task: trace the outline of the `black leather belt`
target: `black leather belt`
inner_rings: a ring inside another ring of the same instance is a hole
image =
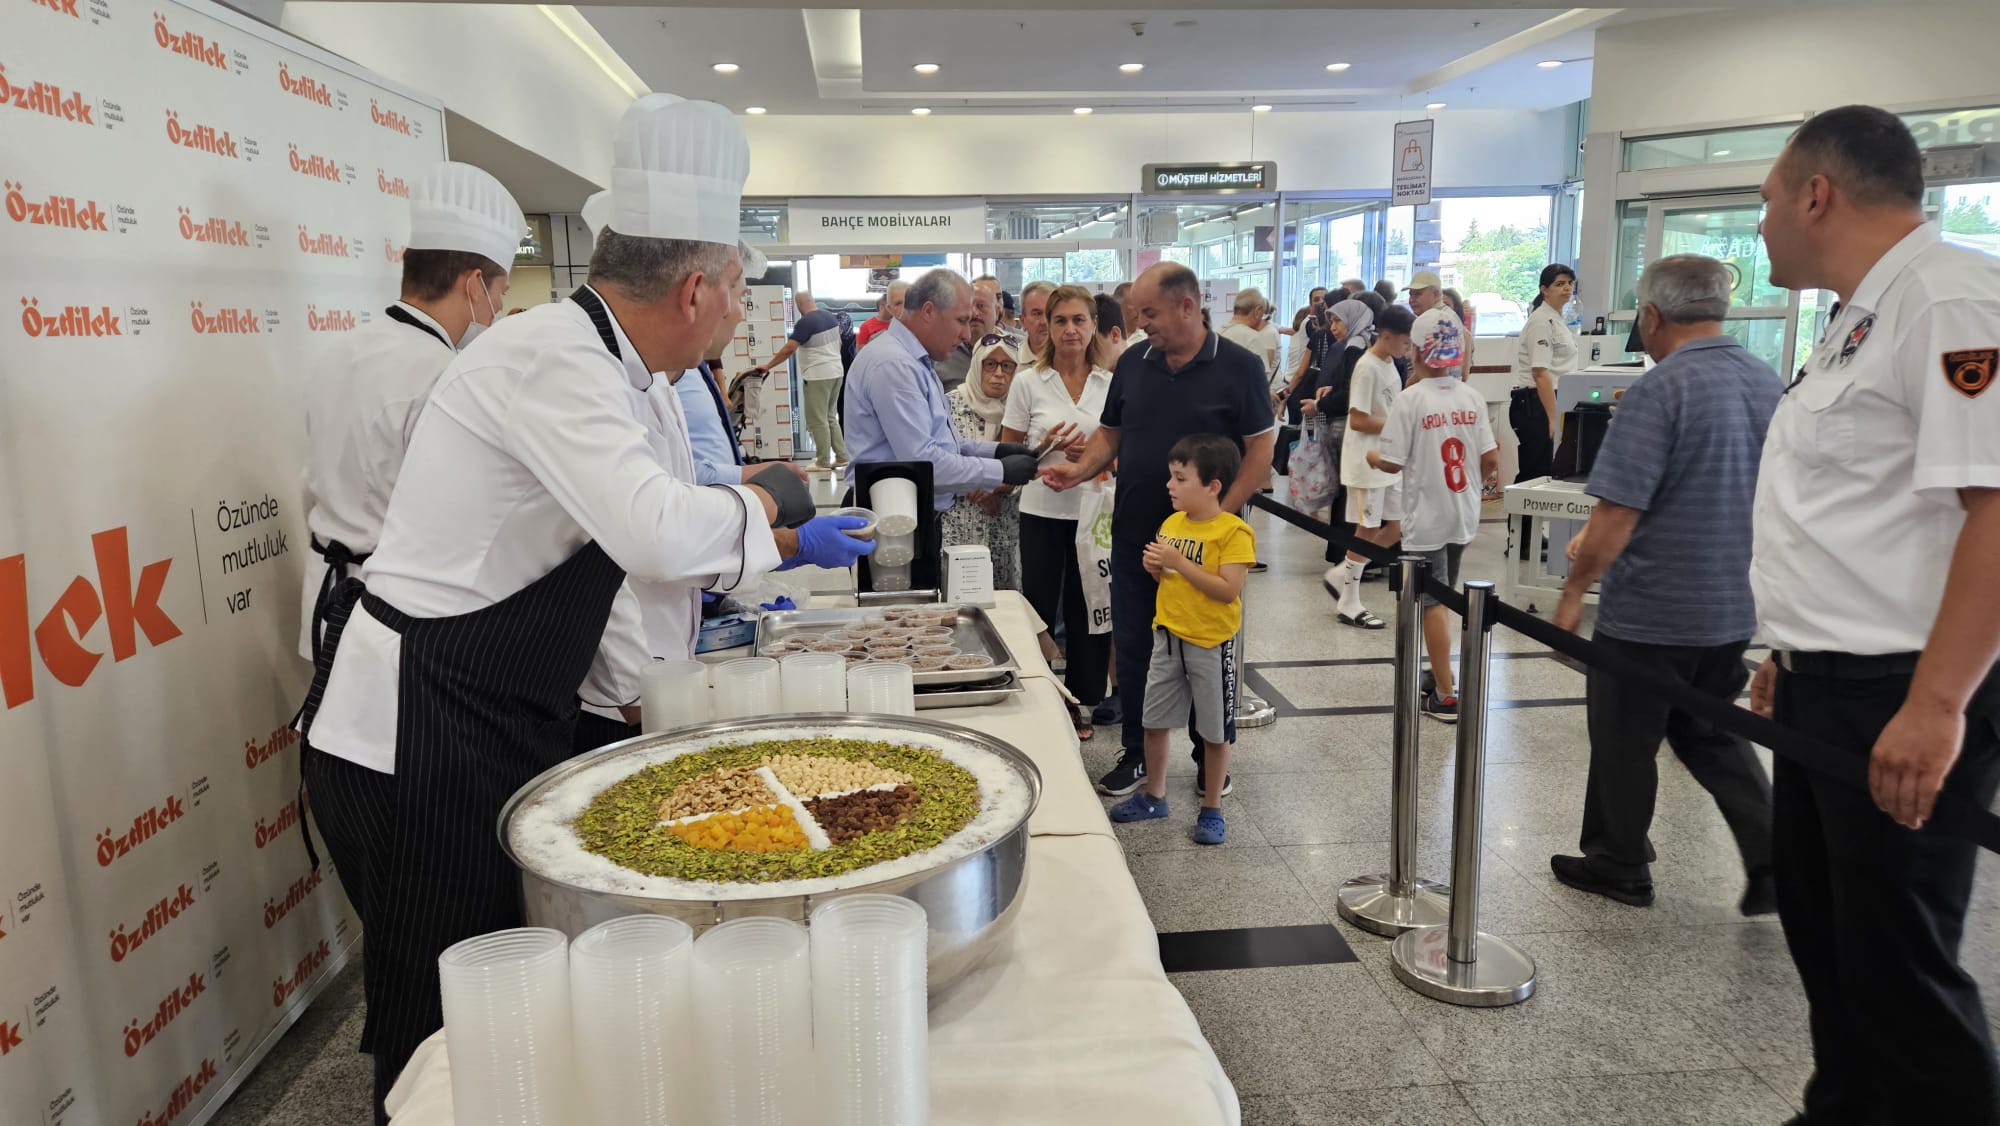
[[[1833,652],[1798,652],[1774,650],[1772,656],[1779,667],[1792,674],[1831,679],[1864,680],[1913,675],[1922,654],[1914,652],[1871,655],[1862,655]]]

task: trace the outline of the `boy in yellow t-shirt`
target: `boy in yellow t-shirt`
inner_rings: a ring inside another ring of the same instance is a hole
[[[1225,841],[1226,825],[1219,807],[1234,739],[1237,676],[1235,636],[1241,628],[1241,592],[1255,558],[1255,533],[1241,518],[1221,510],[1220,499],[1240,470],[1241,455],[1234,442],[1218,435],[1202,434],[1183,438],[1170,450],[1168,492],[1175,509],[1144,553],[1144,565],[1159,581],[1152,656],[1145,694],[1145,787],[1109,811],[1113,821],[1128,822],[1167,817],[1165,786],[1170,734],[1194,710],[1194,727],[1205,743],[1203,805],[1191,838],[1198,844],[1217,845]]]

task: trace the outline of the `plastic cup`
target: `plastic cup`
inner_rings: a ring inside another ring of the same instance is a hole
[[[715,719],[753,718],[770,714],[779,701],[781,693],[781,678],[779,661],[770,658],[750,657],[731,660],[714,667]]]
[[[926,965],[928,926],[925,910],[913,900],[893,895],[860,894],[838,897],[814,909],[810,924],[814,1039],[819,1104],[825,1126],[926,1126],[930,1122]]]
[[[494,1126],[560,1126],[573,1120],[576,1098],[567,936],[547,928],[520,928],[467,939],[448,948],[438,959],[444,1025],[450,1059],[454,1114],[458,1121]]]
[[[783,711],[790,713],[827,712],[842,712],[846,710],[846,675],[847,663],[843,654],[806,653],[789,655],[780,661]]]
[[[693,1019],[691,970],[694,935],[688,924],[665,916],[637,915],[601,923],[576,938],[570,949],[571,1008],[579,1091],[590,1122],[630,1124],[634,1126],[682,1126],[700,1121],[697,1076],[691,1059]]]
[[[650,733],[706,723],[712,718],[712,707],[709,665],[693,660],[653,661],[641,673],[641,719],[643,732]]]
[[[905,591],[912,588],[912,565],[906,562],[900,565],[879,565],[871,564],[870,572],[874,588],[879,591]]]
[[[913,562],[915,554],[915,541],[914,532],[897,535],[881,535],[878,539],[876,549],[871,558],[873,566],[879,569],[887,567],[907,567]]]
[[[695,942],[693,956],[695,1018],[700,1031],[697,1057],[706,1087],[701,1124],[758,1126],[817,1126],[809,940],[804,926],[768,916],[731,920],[711,928]]]
[[[914,480],[903,477],[884,477],[876,480],[870,485],[869,496],[871,508],[878,517],[879,534],[883,536],[903,536],[913,534],[918,527],[917,490]]]
[[[861,518],[868,522],[863,527],[842,531],[849,537],[861,540],[871,540],[877,537],[879,522],[875,512],[867,508],[855,507],[843,507],[833,511],[830,515]]]
[[[847,669],[848,708],[851,712],[890,715],[912,716],[916,714],[913,671],[907,664],[887,661],[872,661]]]

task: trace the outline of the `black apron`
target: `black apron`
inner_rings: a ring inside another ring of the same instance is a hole
[[[625,573],[593,541],[546,575],[492,606],[446,618],[412,618],[348,580],[337,588],[328,607],[326,644],[301,719],[307,742],[339,641],[356,602],[401,638],[394,785],[395,803],[380,854],[370,865],[364,964],[367,1008],[361,1048],[375,1055],[378,1103],[417,1045],[443,1024],[436,960],[447,947],[465,938],[523,925],[519,872],[501,851],[495,829],[501,808],[528,780],[573,756],[578,686],[587,677]],[[589,312],[608,351],[620,355],[607,312],[594,293],[581,289],[573,298]]]

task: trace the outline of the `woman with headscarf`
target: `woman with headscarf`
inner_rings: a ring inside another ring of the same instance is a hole
[[[969,359],[966,380],[948,394],[946,400],[953,431],[963,441],[998,441],[1010,391],[1019,362],[1012,336],[994,332],[982,338]],[[941,517],[942,544],[946,546],[979,545],[990,548],[995,589],[1019,590],[1019,495],[1013,488],[1003,486],[959,495]]]
[[[1340,464],[1340,447],[1345,434],[1351,373],[1354,364],[1374,341],[1374,314],[1369,305],[1350,297],[1333,305],[1329,311],[1336,329],[1326,334],[1329,344],[1323,349],[1326,355],[1318,364],[1319,373],[1302,407],[1302,414],[1322,416],[1321,426],[1335,467]],[[1333,520],[1338,525],[1346,510],[1345,487],[1341,485],[1336,491],[1332,507]],[[1325,557],[1330,565],[1345,561],[1345,549],[1328,542]],[[1321,401],[1331,405],[1324,411],[1320,410]]]

